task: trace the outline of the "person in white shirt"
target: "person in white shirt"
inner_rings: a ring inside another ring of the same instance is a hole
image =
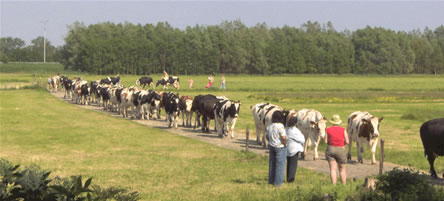
[[[287,154],[286,146],[287,142],[286,141],[286,134],[285,129],[283,123],[284,120],[282,111],[277,111],[272,114],[272,124],[268,125],[266,131],[266,137],[269,142],[269,176],[268,183],[273,185],[277,187],[281,186],[284,180],[285,172],[286,152]]]
[[[292,117],[288,122],[288,126],[286,130],[287,138],[287,182],[290,183],[294,181],[297,168],[298,158],[299,153],[304,151],[303,147],[305,142],[305,138],[301,131],[296,127],[297,119],[296,117]]]

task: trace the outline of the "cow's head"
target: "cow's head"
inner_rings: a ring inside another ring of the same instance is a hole
[[[192,99],[189,99],[185,100],[185,106],[187,107],[185,107],[187,112],[190,112],[192,107],[193,100]]]
[[[160,84],[164,85],[164,80],[158,80],[156,83],[156,87],[160,85]]]
[[[373,138],[377,137],[380,135],[379,131],[379,127],[380,123],[383,119],[383,117],[382,117],[378,119],[377,117],[373,116],[367,119],[362,119],[362,125],[361,125],[364,129],[368,129],[369,134],[370,132],[370,137]]]
[[[321,119],[316,122],[314,121],[310,121],[311,126],[315,131],[318,134],[323,138],[324,138],[326,134],[326,130],[325,132],[327,125],[326,127],[327,123],[327,119],[324,117],[321,118]]]
[[[229,116],[234,117],[232,118],[237,118],[239,116],[240,106],[241,105],[240,101],[231,101],[231,105],[229,107],[227,113],[228,111]]]

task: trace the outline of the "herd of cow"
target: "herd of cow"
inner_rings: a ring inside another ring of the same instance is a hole
[[[297,119],[296,127],[304,134],[306,141],[304,145],[304,151],[301,158],[305,158],[309,146],[314,145],[314,160],[318,159],[318,147],[321,138],[324,138],[326,134],[327,120],[319,111],[312,109],[290,110],[285,110],[279,106],[268,103],[261,103],[251,107],[255,122],[257,138],[257,143],[266,146],[265,140],[265,128],[272,123],[272,119],[273,113],[281,113],[284,118],[281,122],[285,125],[293,118]],[[362,112],[358,111],[351,114],[348,119],[347,131],[349,134],[350,142],[347,156],[348,160],[351,160],[351,142],[354,141],[357,143],[358,155],[358,161],[362,163],[363,144],[366,144],[372,147],[371,151],[372,153],[372,164],[376,163],[375,155],[379,134],[379,125],[383,118],[378,118],[367,112]],[[261,133],[264,133],[262,136],[262,140],[260,139]]]
[[[179,93],[161,92],[150,90],[143,90],[144,85],[153,86],[153,80],[148,77],[142,77],[136,81],[137,86],[125,88],[120,86],[120,77],[110,78],[94,81],[89,83],[81,78],[69,79],[65,76],[56,76],[51,79],[52,91],[56,92],[59,85],[65,90],[64,98],[72,98],[73,103],[82,104],[94,104],[112,112],[117,112],[124,117],[129,117],[128,112],[131,108],[131,118],[146,119],[160,119],[161,108],[165,110],[168,127],[177,128],[178,124],[179,114],[182,114],[182,126],[191,127],[193,113],[195,113],[194,129],[200,127],[205,132],[209,132],[209,122],[214,119],[215,123],[215,129],[220,137],[227,136],[229,132],[234,139],[234,129],[240,110],[240,101],[233,101],[224,96],[204,95],[179,97]],[[305,158],[309,146],[314,145],[314,160],[319,158],[317,149],[321,139],[326,135],[327,120],[319,111],[312,109],[286,110],[279,106],[268,103],[260,103],[250,107],[256,126],[257,143],[266,147],[265,136],[266,127],[272,123],[273,113],[281,113],[284,118],[281,122],[285,125],[293,118],[297,118],[297,126],[304,135],[306,140],[301,158]],[[351,146],[353,141],[357,143],[358,162],[363,163],[363,145],[366,144],[371,147],[372,156],[371,165],[376,163],[375,153],[380,134],[379,127],[383,117],[379,118],[367,112],[356,111],[349,115],[347,129],[349,136],[349,141],[347,159],[351,161]],[[426,154],[430,163],[432,176],[437,177],[433,165],[435,158],[439,155],[444,155],[444,119],[438,119],[438,123],[434,122],[433,127],[427,121],[421,128],[421,136]],[[170,77],[168,81],[158,81],[157,85],[161,84],[165,87],[172,83],[178,90],[178,79]]]
[[[220,137],[226,136],[230,131],[232,139],[234,136],[234,128],[239,113],[240,105],[240,101],[233,101],[223,96],[205,95],[199,95],[194,97],[188,96],[181,96],[177,93],[149,90],[143,90],[144,84],[152,86],[152,79],[141,78],[136,81],[137,86],[123,87],[120,84],[120,77],[110,78],[88,82],[80,78],[70,79],[65,76],[56,76],[51,79],[52,91],[56,93],[59,86],[65,91],[64,98],[71,98],[74,103],[79,104],[94,104],[98,106],[102,106],[105,110],[118,113],[125,117],[135,118],[144,120],[151,119],[160,119],[161,108],[165,110],[168,127],[178,128],[179,115],[182,114],[182,126],[191,127],[192,113],[196,114],[194,128],[201,127],[203,131],[209,132],[209,123],[211,119],[215,119],[215,128]],[[179,79],[171,76],[171,81],[166,81],[176,87]],[[170,84],[164,84],[160,79],[157,83],[166,86]]]

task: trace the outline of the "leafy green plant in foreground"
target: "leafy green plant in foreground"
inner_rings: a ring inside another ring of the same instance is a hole
[[[92,178],[88,178],[84,183],[82,180],[82,176],[73,176],[69,179],[56,177],[55,179],[49,179],[50,172],[42,170],[37,166],[33,165],[34,166],[25,167],[23,170],[19,169],[20,165],[14,165],[4,159],[0,159],[0,200],[8,201],[23,200],[31,200],[36,201],[40,200],[45,201],[79,201],[86,200],[101,201],[110,200],[135,201],[139,199],[137,192],[129,192],[125,189],[113,187],[103,188],[97,185],[91,188]]]

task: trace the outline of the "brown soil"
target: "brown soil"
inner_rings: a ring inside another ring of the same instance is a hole
[[[144,125],[162,129],[183,136],[213,144],[217,146],[238,151],[245,150],[246,144],[246,137],[245,133],[238,130],[236,130],[234,139],[229,138],[219,138],[215,132],[208,133],[204,133],[199,129],[186,128],[180,126],[176,129],[172,128],[168,128],[165,119],[162,120],[131,120]],[[347,164],[347,178],[363,178],[379,174],[380,165],[378,160],[377,164],[371,165],[369,160],[364,160],[363,164],[353,161]],[[311,149],[304,160],[299,160],[298,166],[319,172],[329,174],[329,167],[328,162],[324,159],[325,157],[323,152],[319,152],[319,160],[313,160],[314,153]],[[249,146],[249,151],[262,155],[268,155],[268,151],[256,143],[256,137],[253,129],[250,133]],[[91,110],[98,112],[103,113],[117,117],[122,117],[121,115],[103,110],[103,107],[99,107],[95,105],[82,105],[74,104],[78,107]],[[386,162],[384,162],[384,172],[389,171],[396,167],[399,168],[406,168],[408,167]],[[64,92],[60,92],[56,93],[52,93],[53,95],[67,103],[72,103],[71,99],[63,99]],[[431,181],[436,184],[444,186],[444,179],[437,179]],[[353,160],[358,157],[353,156]],[[180,120],[179,125],[183,122]]]

